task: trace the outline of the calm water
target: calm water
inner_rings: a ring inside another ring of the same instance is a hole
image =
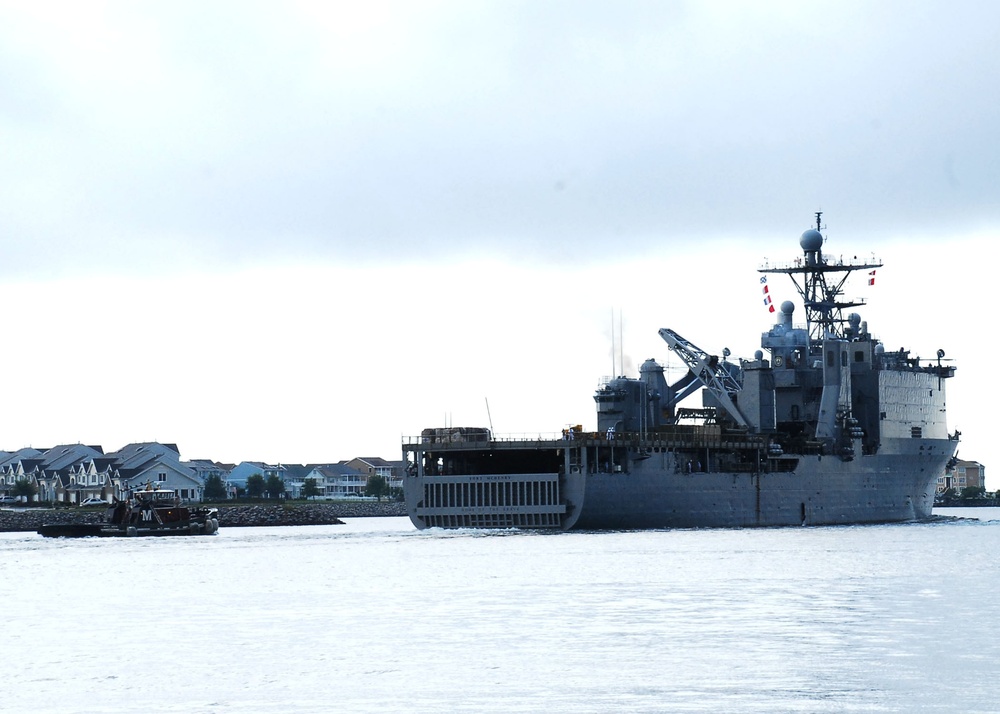
[[[359,519],[339,527],[229,529],[212,538],[51,540],[28,534],[0,534],[0,602],[9,624],[3,628],[1,711],[12,712],[671,712],[995,712],[1000,612],[1000,509],[938,511],[985,520],[897,526],[548,534],[414,531],[406,519]]]

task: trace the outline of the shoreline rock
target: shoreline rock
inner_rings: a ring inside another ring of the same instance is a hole
[[[244,503],[219,506],[220,528],[235,527],[286,526],[307,525],[342,525],[345,518],[406,516],[405,504],[394,501],[375,502],[361,501],[356,503],[348,502],[296,502],[280,504],[256,503]],[[37,531],[42,524],[95,524],[105,521],[105,510],[81,510],[73,508],[60,509],[0,510],[0,532],[24,532]]]

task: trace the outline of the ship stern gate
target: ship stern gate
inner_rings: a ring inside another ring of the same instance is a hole
[[[404,440],[403,451],[407,464],[404,486],[407,512],[417,528],[497,528],[568,529],[575,521],[583,495],[586,452],[584,443],[563,439],[509,440],[495,439],[443,438],[424,435],[417,439]]]

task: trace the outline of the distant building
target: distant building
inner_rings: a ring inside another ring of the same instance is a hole
[[[284,464],[285,472],[283,478],[285,486],[285,490],[289,497],[294,499],[301,498],[305,481],[309,476],[314,467],[313,465],[302,465]]]
[[[175,444],[162,444],[155,442],[134,443],[108,455],[117,464],[118,478],[117,496],[122,499],[127,491],[142,488],[167,489],[175,490],[182,501],[189,502],[200,502],[203,498],[203,483],[199,480],[195,471],[181,462],[179,450]]]
[[[366,479],[374,475],[383,476],[390,488],[402,488],[402,482],[403,473],[402,462],[391,462],[379,457],[358,457],[343,463],[365,475]]]
[[[203,501],[206,478],[218,476],[231,497],[236,495],[236,489],[245,490],[248,478],[257,473],[266,481],[273,475],[283,481],[285,493],[294,498],[302,498],[306,479],[316,479],[321,498],[334,499],[363,496],[371,476],[382,476],[391,488],[402,488],[403,462],[391,462],[379,457],[361,457],[332,464],[293,465],[246,461],[237,465],[220,463],[205,459],[181,461],[178,445],[170,443],[144,442],[130,444],[106,455],[101,447],[78,444],[62,445],[45,449],[26,448],[13,452],[0,451],[0,496],[10,496],[18,480],[32,480],[37,489],[34,500],[56,503],[80,503],[89,498],[99,498],[108,502],[125,497],[128,491],[143,488],[171,489],[185,502]]]
[[[106,455],[101,447],[78,444],[62,445],[43,450],[23,449],[12,453],[0,451],[0,494],[8,496],[17,480],[32,479],[37,489],[35,500],[57,503],[80,503],[89,498],[98,498],[110,502],[125,495],[128,490],[146,487],[174,489],[183,501],[196,502],[202,500],[202,485],[195,471],[181,463],[177,445],[149,442],[130,445]]]
[[[234,467],[229,473],[227,482],[229,486],[238,488],[242,491],[246,491],[247,480],[251,475],[259,474],[266,481],[271,476],[276,476],[284,482],[287,468],[280,464],[269,464],[262,462],[244,461]]]
[[[60,476],[66,498],[62,499],[79,504],[89,498],[99,498],[107,502],[113,501],[120,475],[116,461],[113,457],[97,456],[99,457],[86,457],[63,469],[56,471]],[[44,479],[39,479],[39,499],[50,500],[42,497],[43,492],[49,493]]]
[[[183,463],[194,472],[203,489],[207,478],[214,476],[219,478],[223,485],[225,484],[233,465],[220,463],[204,459],[194,459]]]
[[[41,457],[42,451],[32,448],[26,448],[13,452],[0,452],[0,496],[11,496],[13,488],[18,480],[30,477],[37,481],[41,473],[44,461]],[[53,476],[54,481],[59,479]]]
[[[936,489],[937,493],[942,493],[948,489],[953,489],[960,494],[963,488],[978,487],[985,488],[985,467],[980,463],[973,461],[958,460],[953,470],[938,477]]]
[[[316,479],[317,483],[324,499],[339,499],[357,496],[363,496],[367,482],[367,476],[343,463],[315,466],[307,477]]]

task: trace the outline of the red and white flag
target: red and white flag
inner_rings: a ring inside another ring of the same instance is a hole
[[[873,270],[869,272],[868,286],[873,286],[875,283],[875,278],[876,272],[877,271]]]
[[[772,314],[775,310],[771,297],[769,294],[769,289],[766,276],[762,276],[759,281],[762,285],[762,292],[764,296],[764,304]]]

